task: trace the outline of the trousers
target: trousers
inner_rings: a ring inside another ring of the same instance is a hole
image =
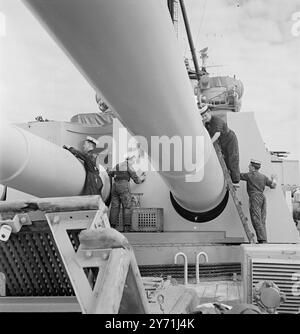
[[[229,131],[229,132],[220,142],[221,151],[222,151],[226,165],[230,173],[231,177],[233,183],[238,183],[240,180],[239,158],[239,149],[237,137],[233,131]]]
[[[254,192],[249,195],[249,207],[250,211],[251,221],[256,233],[258,242],[267,242],[266,223],[266,199],[264,195],[264,194],[258,192]]]
[[[122,203],[123,209],[123,226],[131,226],[132,207],[132,203],[131,201],[132,197],[131,195],[129,182],[125,180],[115,181],[112,187],[111,203],[110,216],[110,223],[112,227],[116,227],[119,221],[120,207]]]

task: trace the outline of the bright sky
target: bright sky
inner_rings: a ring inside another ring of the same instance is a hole
[[[300,23],[298,36],[295,26],[300,20],[300,0],[185,0],[194,39],[197,50],[209,46],[209,65],[223,65],[223,67],[209,67],[210,74],[235,75],[243,82],[245,89],[242,111],[254,111],[257,122],[267,147],[272,150],[286,150],[293,154],[289,157],[300,159],[300,48]],[[55,120],[69,120],[76,113],[97,112],[93,90],[69,60],[45,31],[20,0],[0,0],[0,117],[11,122],[28,122],[38,115]],[[187,40],[181,20],[179,27],[179,38]],[[191,58],[186,41],[182,46],[183,54]]]

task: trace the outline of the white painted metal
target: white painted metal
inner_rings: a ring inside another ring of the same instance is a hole
[[[104,96],[106,101],[118,112],[124,125],[135,134],[145,136],[149,143],[152,136],[167,136],[171,138],[178,135],[182,140],[189,135],[195,142],[196,136],[204,136],[204,148],[198,149],[190,143],[183,154],[194,159],[198,156],[203,156],[205,166],[191,172],[186,169],[181,172],[160,172],[170,189],[181,204],[190,210],[199,211],[211,209],[222,200],[224,192],[224,180],[221,168],[207,132],[203,126],[196,104],[167,8],[163,2],[150,0],[100,0],[96,1],[92,0],[50,0],[23,0],[37,16],[98,93]],[[195,172],[204,173],[202,182],[186,182],[186,175]],[[206,195],[200,197],[201,193]]]
[[[264,142],[255,120],[253,113],[248,113],[242,112],[240,113],[229,113],[227,116],[227,122],[230,128],[234,130],[239,140],[240,160],[240,166],[241,172],[247,172],[250,159],[254,158],[262,162],[261,172],[269,177],[274,174],[273,163],[272,165],[270,154],[265,150]],[[276,189],[271,189],[267,187],[264,192],[267,202],[267,216],[266,221],[267,237],[268,243],[299,243],[300,241],[299,234],[292,218],[292,214],[289,210],[279,183]],[[241,188],[236,192],[243,205],[243,210],[250,222],[251,221],[249,213],[249,198],[246,189],[246,182],[240,181]]]
[[[91,218],[87,215],[83,218],[81,213],[71,213],[65,212],[47,213],[45,216],[49,225],[76,295],[77,299],[83,313],[96,313],[100,314],[109,313],[118,313],[122,300],[123,295],[122,290],[127,288],[134,289],[139,293],[137,304],[140,304],[143,311],[147,313],[147,301],[144,292],[136,261],[132,250],[120,248],[108,249],[85,249],[81,244],[76,252],[68,235],[67,231],[79,229],[107,227],[108,221],[103,216],[104,203],[96,213],[91,224]],[[98,268],[98,274],[93,288],[84,273],[84,268]],[[132,280],[127,282],[127,273],[131,273]],[[129,285],[135,284],[129,287],[125,285],[125,281]],[[113,271],[115,276],[111,277]],[[99,221],[99,225],[94,221]],[[130,306],[131,302],[127,301]]]
[[[208,255],[204,252],[199,252],[196,257],[196,280],[197,284],[200,284],[199,269],[199,261],[201,256],[203,256],[205,260],[205,263],[209,262],[208,261]]]
[[[271,280],[279,287],[282,292],[286,293],[286,302],[281,305],[278,310],[281,313],[296,313],[300,307],[300,294],[299,290],[300,286],[300,244],[263,244],[257,245],[242,245],[243,262],[242,266],[243,270],[242,274],[244,291],[244,302],[248,303],[252,303],[252,291],[254,286],[260,281]]]
[[[184,258],[184,284],[187,285],[188,283],[188,261],[187,257],[184,252],[180,252],[176,254],[174,258],[174,263],[177,264],[178,257],[181,256]]]
[[[280,313],[297,313],[300,309],[300,260],[284,260],[282,259],[278,260],[265,258],[263,259],[258,259],[254,258],[251,262],[251,278],[252,288],[258,283],[262,281],[271,281],[277,285],[281,292],[285,294],[286,298],[285,302],[280,305],[277,310]]]
[[[54,197],[79,195],[83,189],[85,178],[85,171],[83,165],[71,153],[48,141],[34,135],[27,131],[15,126],[7,126],[2,123],[0,134],[0,183],[38,197]]]

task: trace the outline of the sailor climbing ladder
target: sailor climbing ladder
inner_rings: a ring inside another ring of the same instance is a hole
[[[236,194],[236,190],[235,190],[228,170],[220,148],[218,143],[215,140],[214,145],[215,149],[222,168],[227,186],[232,198],[238,213],[244,229],[248,239],[250,243],[255,243],[254,234],[252,233],[250,228],[248,224],[248,219],[245,215],[243,211],[241,206],[242,204]]]

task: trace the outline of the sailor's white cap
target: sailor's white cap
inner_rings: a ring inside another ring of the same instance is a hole
[[[259,167],[260,169],[261,165],[261,161],[255,159],[251,159],[250,162],[250,164],[256,167]]]
[[[90,136],[87,136],[86,139],[86,141],[88,141],[96,145],[96,147],[99,143],[96,139]]]

